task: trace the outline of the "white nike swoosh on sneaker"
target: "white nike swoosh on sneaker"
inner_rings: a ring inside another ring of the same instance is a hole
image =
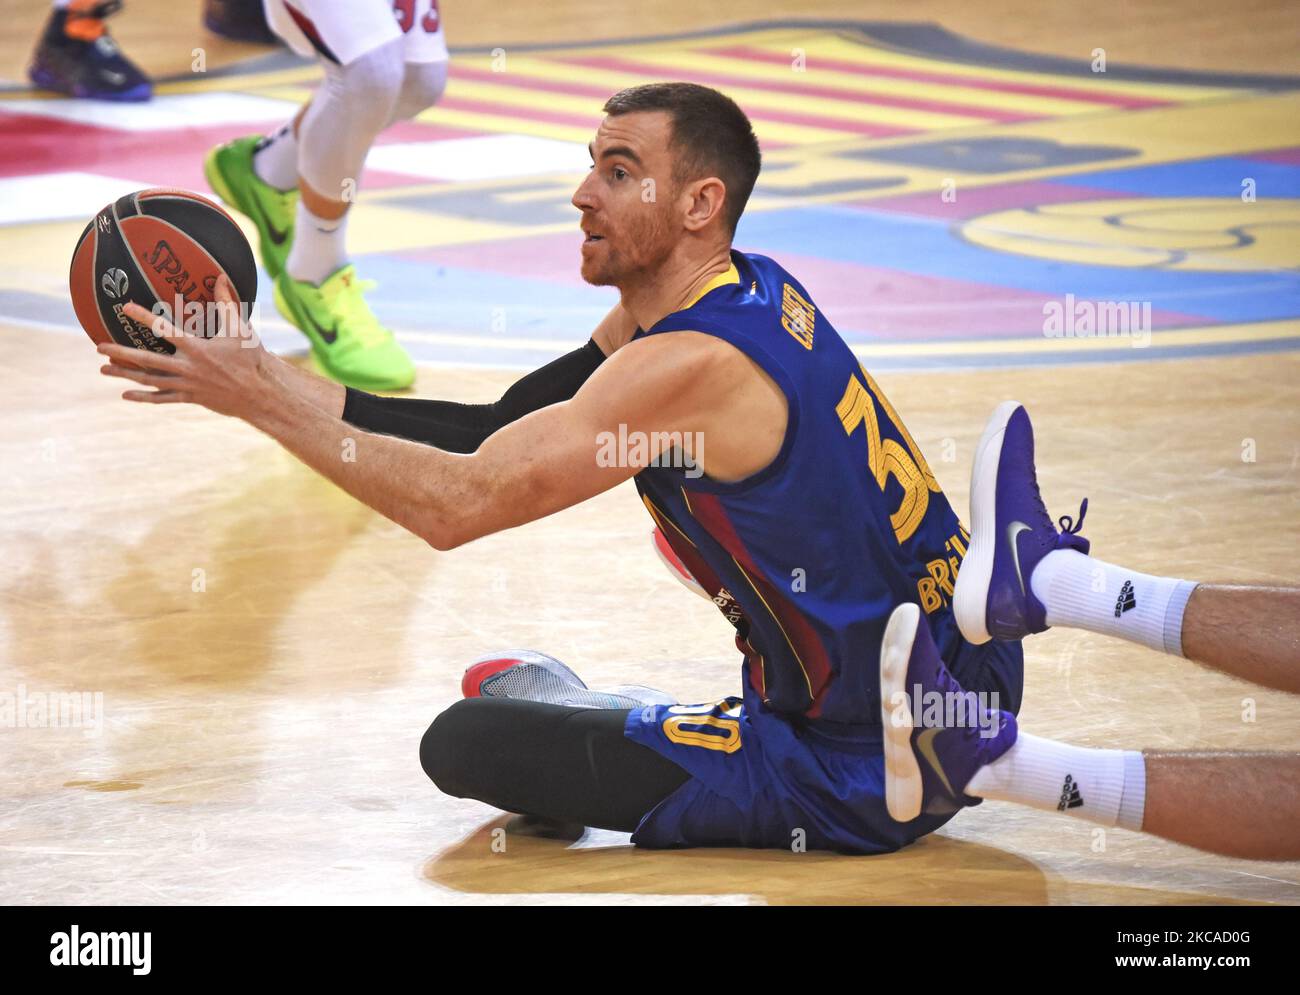
[[[1008,526],[1007,537],[1010,545],[1017,577],[1020,584],[1022,595],[1026,593],[1025,585],[1019,562],[1017,539],[1020,532],[1032,530],[1030,526],[1018,521],[1014,521]]]

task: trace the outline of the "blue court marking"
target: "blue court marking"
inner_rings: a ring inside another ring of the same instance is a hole
[[[619,299],[616,289],[604,287],[574,287],[536,279],[419,261],[381,253],[371,253],[355,257],[359,276],[377,281],[381,287],[367,298],[378,317],[390,326],[403,329],[439,328],[454,333],[470,333],[511,338],[573,339],[580,345]],[[573,265],[576,274],[580,262],[575,251]]]
[[[1300,273],[1173,271],[1087,265],[995,252],[967,242],[944,220],[830,205],[819,205],[756,214],[747,218],[737,242],[742,249],[769,254],[779,261],[782,253],[815,254],[827,259],[1058,296],[1071,292],[1078,298],[1112,301],[1149,301],[1157,308],[1182,312],[1230,323],[1293,318],[1300,313]]]
[[[1263,161],[1242,156],[1235,156],[1089,172],[1077,176],[1052,180],[1052,184],[1108,190],[1150,197],[1240,197],[1242,190],[1242,182],[1246,177],[1255,180],[1257,197],[1300,198],[1300,166]]]

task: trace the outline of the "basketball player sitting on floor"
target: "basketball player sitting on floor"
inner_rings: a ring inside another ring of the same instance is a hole
[[[266,0],[267,21],[300,55],[316,54],[325,74],[321,86],[294,119],[271,135],[242,137],[212,150],[204,165],[209,184],[224,201],[249,217],[258,229],[262,263],[274,282],[274,301],[281,314],[310,339],[313,357],[329,376],[345,384],[372,390],[403,389],[414,383],[415,366],[370,309],[346,249],[346,218],[369,149],[380,131],[433,105],[444,91],[447,75],[447,51],[436,0],[348,0]]]
[[[107,373],[141,384],[123,397],[151,403],[193,402],[249,422],[359,499],[442,550],[547,516],[631,479],[674,554],[734,625],[743,660],[739,696],[686,706],[642,688],[590,691],[561,663],[537,653],[504,654],[469,668],[466,698],[436,717],[420,745],[423,766],[442,791],[550,820],[628,831],[639,846],[731,845],[789,847],[801,830],[808,846],[868,854],[893,850],[943,825],[961,808],[991,797],[1148,832],[1220,853],[1283,860],[1300,856],[1300,754],[1141,752],[1073,747],[1017,732],[1023,677],[1021,639],[1050,625],[1082,627],[1188,657],[1268,686],[1300,693],[1300,590],[1204,586],[1136,573],[1091,558],[1078,521],[1055,526],[1039,498],[1029,417],[1015,402],[997,408],[975,458],[973,537],[968,536],[895,410],[797,280],[769,258],[731,250],[732,235],[759,171],[759,149],[745,114],[721,93],[691,84],[651,84],[614,94],[592,144],[593,169],[573,196],[585,235],[580,271],[589,283],[618,286],[622,298],[583,348],[524,378],[491,406],[375,397],[320,380],[235,337],[180,340],[174,357],[104,345]],[[649,440],[648,451],[618,467],[597,456],[606,433]],[[707,438],[700,467],[659,465],[672,439]],[[344,438],[355,440],[356,460],[339,460]],[[806,571],[806,589],[791,590],[796,570]],[[645,179],[656,181],[657,197],[642,199]],[[922,708],[934,697],[963,707]],[[226,284],[218,292],[236,320]]]

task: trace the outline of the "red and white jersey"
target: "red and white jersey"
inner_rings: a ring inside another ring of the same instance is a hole
[[[409,63],[427,63],[447,60],[448,56],[437,0],[263,0],[268,24],[297,54],[308,57],[321,56],[344,66],[377,47],[399,38],[403,40],[403,60]]]

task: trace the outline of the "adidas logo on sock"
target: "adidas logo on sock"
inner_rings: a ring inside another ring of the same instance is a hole
[[[1114,617],[1119,618],[1123,613],[1136,607],[1136,601],[1132,582],[1126,580],[1122,587],[1117,600],[1114,612]]]
[[[1084,803],[1076,782],[1072,779],[1072,775],[1067,774],[1064,781],[1058,806],[1058,811],[1064,811],[1068,808],[1074,808],[1081,807]]]

